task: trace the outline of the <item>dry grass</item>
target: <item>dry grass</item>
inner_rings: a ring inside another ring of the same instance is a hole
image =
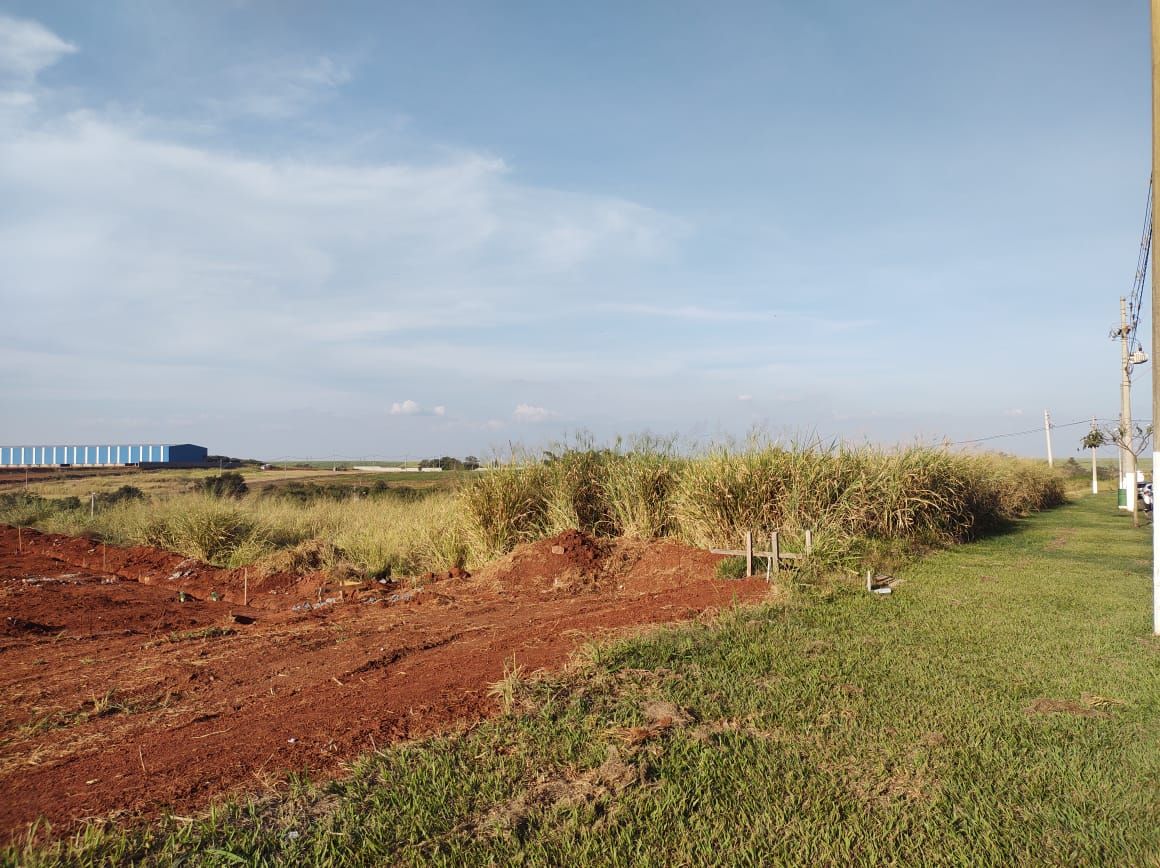
[[[640,440],[599,449],[587,442],[536,458],[518,454],[497,470],[467,475],[459,489],[410,499],[359,497],[307,501],[249,495],[236,501],[186,492],[109,505],[90,517],[88,509],[35,500],[15,501],[0,511],[0,521],[71,534],[91,533],[111,542],[152,544],[221,566],[234,567],[259,562],[272,569],[319,569],[405,575],[485,563],[525,543],[574,527],[596,536],[674,537],[702,549],[736,543],[747,530],[762,535],[778,529],[788,550],[801,549],[804,530],[814,530],[814,566],[826,569],[861,564],[886,568],[905,551],[974,538],[1028,513],[1063,501],[1061,478],[1040,464],[994,455],[966,455],[923,446],[889,449],[814,443],[785,446],[757,439],[742,446],[716,446],[693,458],[679,457],[667,442]]]

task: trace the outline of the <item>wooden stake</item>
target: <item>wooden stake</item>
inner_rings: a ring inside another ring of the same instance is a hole
[[[746,531],[745,536],[746,562],[746,577],[753,577],[753,545],[752,532]]]
[[[18,553],[22,554],[22,527],[18,527]]]
[[[771,535],[770,563],[773,574],[778,575],[780,564],[780,558],[779,535],[775,530]]]
[[[812,530],[808,529],[805,532],[805,554],[808,556],[812,554],[813,546],[813,537]]]

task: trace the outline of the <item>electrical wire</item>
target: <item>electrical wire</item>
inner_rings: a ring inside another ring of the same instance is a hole
[[[1042,426],[1024,431],[1012,432],[985,436],[983,437],[953,442],[949,445],[962,445],[981,442],[998,439],[1025,435],[1044,432]],[[1079,425],[1091,425],[1091,419],[1085,419],[1074,422],[1064,423],[1052,423],[1051,429],[1073,427]]]
[[[1041,433],[1045,430],[1042,426],[1022,431],[1004,433],[958,441],[953,441],[948,445],[963,445],[988,441],[992,440]],[[1051,423],[1051,429],[1074,427],[1080,425],[1091,425],[1092,418],[1066,423]],[[1119,425],[1119,419],[1096,418],[1096,422]],[[1133,419],[1132,423],[1151,424],[1152,419]]]
[[[1129,309],[1129,325],[1128,340],[1129,352],[1139,344],[1137,334],[1142,310],[1144,289],[1148,267],[1153,232],[1152,213],[1153,191],[1153,179],[1150,178],[1148,189],[1144,227]]]

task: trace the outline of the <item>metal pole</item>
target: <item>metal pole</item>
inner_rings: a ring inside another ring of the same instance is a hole
[[[1098,494],[1098,486],[1097,467],[1096,450],[1094,446],[1091,449],[1091,472],[1092,494]],[[1093,416],[1091,427],[1093,434],[1096,430],[1096,420]]]
[[[1127,509],[1135,514],[1137,497],[1135,456],[1127,446],[1131,444],[1132,436],[1132,427],[1130,381],[1131,365],[1128,341],[1129,328],[1127,316],[1126,298],[1120,298],[1121,323],[1120,331],[1122,372],[1121,387],[1121,403],[1120,436],[1123,444],[1121,454],[1123,469],[1123,478],[1120,485],[1125,489]]]
[[[1047,450],[1047,458],[1049,467],[1053,467],[1053,459],[1051,435],[1051,424],[1049,411],[1045,409],[1044,414],[1045,431]]]
[[[1151,61],[1152,83],[1152,179],[1160,178],[1160,65],[1160,0],[1151,0]],[[1151,349],[1154,368],[1152,379],[1152,417],[1154,426],[1160,415],[1160,379],[1155,370],[1155,360],[1160,349],[1160,279],[1157,275],[1155,252],[1157,243],[1153,232],[1151,305],[1152,331]],[[1160,636],[1160,567],[1156,559],[1156,552],[1160,544],[1160,524],[1153,519],[1153,633]],[[1154,433],[1153,438],[1153,481],[1155,485],[1155,471],[1160,461],[1160,450]],[[1160,225],[1160,209],[1154,194],[1152,208],[1153,227]]]

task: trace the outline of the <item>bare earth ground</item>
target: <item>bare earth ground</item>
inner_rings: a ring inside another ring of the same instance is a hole
[[[40,816],[53,823],[58,833],[87,818],[116,814],[138,816],[195,811],[216,796],[261,788],[293,771],[340,775],[345,762],[385,743],[470,724],[495,710],[487,688],[503,676],[506,661],[531,669],[559,667],[586,637],[606,631],[691,618],[706,610],[762,598],[770,587],[761,579],[730,581],[712,577],[716,556],[675,543],[595,542],[574,531],[524,547],[472,577],[428,576],[421,587],[329,584],[323,577],[219,570],[153,548],[115,548],[86,540],[0,528],[0,837],[10,840]]]

